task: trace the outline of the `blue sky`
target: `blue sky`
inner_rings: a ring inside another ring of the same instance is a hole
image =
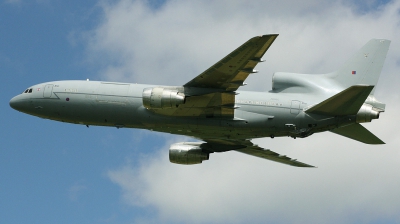
[[[0,223],[235,223],[273,221],[279,223],[302,221],[306,222],[375,223],[399,223],[400,217],[396,209],[400,206],[398,165],[400,143],[395,135],[396,109],[400,109],[397,76],[399,65],[399,1],[370,1],[366,6],[362,0],[345,5],[339,1],[304,1],[300,6],[294,1],[255,1],[251,4],[241,1],[121,1],[0,0],[0,73],[2,77],[0,103],[3,119],[0,131]],[[393,40],[376,96],[389,104],[388,111],[369,128],[389,143],[380,150],[328,134],[315,135],[295,143],[289,139],[259,140],[261,145],[318,166],[319,171],[306,171],[232,153],[213,155],[210,161],[191,167],[174,165],[168,162],[168,145],[186,138],[140,130],[91,127],[56,122],[25,115],[9,108],[9,100],[33,84],[55,80],[78,79],[105,80],[180,85],[194,77],[251,37],[266,33],[279,33],[280,37],[266,55],[267,62],[257,68],[262,75],[249,78],[247,90],[269,90],[272,72],[285,71],[319,73],[331,71],[371,38],[385,38]],[[299,201],[306,201],[310,204],[306,206]]]
[[[117,130],[92,127],[77,126],[30,117],[14,111],[9,107],[8,102],[11,97],[21,92],[28,86],[45,81],[71,79],[98,79],[96,68],[86,63],[84,42],[80,41],[71,43],[70,36],[75,32],[80,33],[95,27],[101,15],[101,10],[96,5],[98,1],[21,1],[17,3],[6,3],[2,1],[0,9],[0,28],[1,32],[0,51],[0,74],[4,81],[1,85],[4,92],[1,97],[1,106],[4,122],[1,126],[0,175],[0,223],[106,223],[126,220],[136,212],[141,213],[141,209],[129,210],[120,202],[119,188],[107,179],[106,169],[118,166],[125,161],[127,156],[134,158],[139,156],[141,152],[132,149],[141,141],[135,142],[134,137],[137,133],[133,130]],[[159,145],[161,141],[158,137],[145,145],[150,149]]]

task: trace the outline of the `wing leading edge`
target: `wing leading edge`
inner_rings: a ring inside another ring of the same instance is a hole
[[[225,57],[205,71],[184,85],[186,87],[212,88],[219,89],[226,91],[234,91],[244,84],[244,80],[248,77],[249,74],[258,72],[254,68],[259,62],[263,62],[262,57],[272,44],[279,34],[273,34],[271,35],[266,35],[254,37],[249,40]]]

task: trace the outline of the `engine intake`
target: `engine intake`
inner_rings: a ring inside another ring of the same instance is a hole
[[[148,109],[156,109],[169,108],[176,107],[179,105],[184,103],[185,99],[185,95],[182,93],[180,93],[176,90],[166,89],[162,87],[157,87],[153,88],[145,88],[143,91],[142,95],[143,105]]]
[[[359,123],[371,122],[373,118],[374,119],[378,119],[379,117],[380,111],[377,110],[372,106],[368,104],[364,104],[360,109],[356,117],[356,122]]]
[[[179,143],[172,144],[169,150],[169,158],[171,163],[181,164],[186,165],[198,164],[202,163],[202,161],[210,159],[209,158],[209,153],[204,153],[200,145],[204,143],[196,142],[181,142]]]

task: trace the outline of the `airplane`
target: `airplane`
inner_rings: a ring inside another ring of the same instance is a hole
[[[373,39],[368,42],[337,71],[324,74],[302,74],[278,72],[274,73],[272,79],[272,90],[265,92],[239,91],[240,87],[246,85],[245,80],[248,76],[259,71],[254,69],[258,63],[264,62],[263,56],[278,36],[278,33],[253,37],[205,71],[182,86],[169,86],[83,80],[46,82],[29,87],[22,93],[12,98],[9,103],[12,108],[24,113],[46,119],[77,124],[115,127],[120,128],[137,128],[193,137],[203,142],[181,142],[170,145],[169,154],[170,162],[184,165],[199,164],[208,159],[211,153],[224,152],[232,150],[273,161],[297,167],[315,167],[253,144],[251,139],[269,137],[281,137],[304,138],[316,133],[327,131],[367,144],[386,144],[360,124],[379,118],[380,113],[385,111],[385,105],[373,96],[390,44],[390,40],[380,39]]]

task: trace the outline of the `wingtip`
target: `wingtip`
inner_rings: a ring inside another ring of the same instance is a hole
[[[307,165],[302,167],[309,168],[318,168],[318,167],[306,164]]]
[[[310,165],[305,163],[299,162],[297,160],[297,164],[292,164],[293,166],[307,168],[318,168],[318,167]]]
[[[266,34],[262,35],[257,36],[261,38],[264,37],[268,37],[275,36],[276,37],[280,35],[278,34]]]

